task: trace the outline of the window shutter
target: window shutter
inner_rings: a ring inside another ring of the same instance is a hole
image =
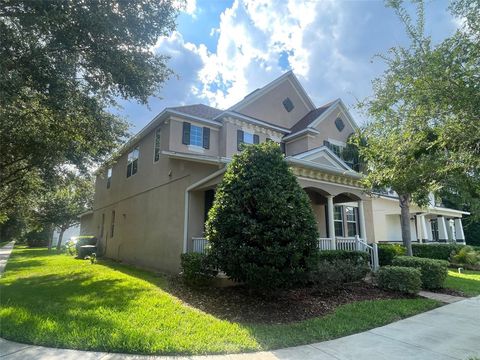
[[[244,132],[241,130],[237,130],[237,150],[240,151],[241,149],[241,145],[243,142],[244,136]]]
[[[210,145],[210,128],[206,127],[204,127],[203,130],[203,148],[208,149],[209,149]]]
[[[182,144],[189,145],[190,143],[190,130],[191,124],[187,122],[183,122],[182,142]]]
[[[330,142],[326,140],[324,140],[323,143],[323,145],[329,148],[330,148]]]
[[[286,144],[283,142],[280,143],[280,148],[283,154],[286,154]]]
[[[253,136],[253,140],[254,144],[259,144],[259,135],[255,134]]]

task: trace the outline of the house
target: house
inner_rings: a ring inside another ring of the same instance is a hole
[[[97,175],[94,208],[81,216],[81,235],[97,235],[101,250],[108,257],[170,272],[178,272],[181,252],[203,251],[206,243],[204,236],[204,223],[214,198],[215,188],[221,180],[227,164],[243,143],[259,143],[270,140],[279,143],[299,183],[309,196],[320,234],[319,245],[321,249],[371,247],[365,244],[400,240],[400,211],[397,199],[391,195],[370,196],[364,193],[360,181],[362,175],[354,170],[356,164],[343,158],[349,136],[355,132],[357,125],[342,100],[338,99],[319,107],[315,105],[292,72],[288,72],[267,85],[248,94],[243,100],[225,111],[200,104],[166,108],[124,145],[111,167],[102,169]],[[412,212],[412,233],[417,241],[464,240],[460,217],[465,213],[454,210],[435,207],[420,209],[413,207]],[[455,219],[451,228],[449,219]]]

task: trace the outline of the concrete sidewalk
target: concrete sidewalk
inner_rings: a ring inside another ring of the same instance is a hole
[[[262,352],[246,354],[207,356],[173,357],[131,355],[58,349],[21,344],[0,339],[0,359],[13,360],[27,359],[32,360],[46,359],[53,360],[134,360],[152,359],[163,360],[169,359],[182,360],[190,359],[201,360],[256,360],[260,359],[271,360],[275,359],[282,360],[348,360],[378,360],[385,359],[392,360],[409,359],[436,360],[451,359],[466,360],[474,356],[480,357],[480,295],[479,297],[463,300],[381,327],[357,334],[329,341],[268,352]],[[11,250],[4,247],[0,252],[0,265],[7,260]]]

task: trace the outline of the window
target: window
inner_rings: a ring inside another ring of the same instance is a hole
[[[330,143],[330,149],[339,157],[341,157],[342,153],[342,148],[341,146]]]
[[[191,125],[190,136],[190,145],[191,145],[202,147],[203,145],[203,141],[202,143],[203,137],[203,129],[204,128],[193,125]]]
[[[109,189],[111,185],[112,172],[112,168],[109,168],[107,171],[107,189]]]
[[[160,157],[160,150],[161,132],[159,127],[155,132],[154,145],[154,162],[158,161]]]
[[[343,214],[343,207],[341,206],[334,206],[334,222],[335,236],[340,236],[340,237],[344,236]]]
[[[115,211],[112,211],[111,220],[110,237],[113,237],[114,235],[115,218]]]
[[[358,234],[357,215],[357,211],[355,207],[347,206],[346,205],[345,209],[347,228],[347,236],[352,237],[356,235],[360,235]]]
[[[202,147],[209,150],[210,140],[210,128],[193,125],[187,122],[183,122],[182,140],[182,144],[187,145]]]
[[[242,144],[246,143],[247,144],[258,144],[259,142],[259,135],[247,132],[245,132],[242,130],[237,130],[237,150],[241,151],[242,149]]]
[[[343,120],[341,118],[337,118],[335,121],[335,125],[338,131],[341,132],[344,128],[345,126]]]
[[[138,147],[136,147],[128,154],[127,165],[127,178],[137,173],[138,169],[138,165],[139,151]]]
[[[291,100],[287,97],[288,98],[284,99],[282,103],[284,107],[287,112],[291,112],[294,108],[294,106]]]
[[[433,241],[438,241],[439,239],[438,221],[437,219],[431,219],[430,222],[432,233],[432,237]]]

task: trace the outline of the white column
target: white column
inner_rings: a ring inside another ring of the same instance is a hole
[[[427,235],[426,240],[427,238],[430,242],[431,241],[433,240],[433,236],[431,223],[430,221],[426,221],[427,231]]]
[[[425,215],[421,215],[420,218],[420,223],[422,231],[422,238],[421,236],[422,242],[432,239],[431,238],[431,234],[429,235],[427,228],[427,224],[426,220]]]
[[[439,242],[447,242],[448,240],[448,234],[445,219],[443,216],[439,216],[437,217],[438,223]]]
[[[334,211],[333,196],[329,195],[327,197],[327,201],[328,221],[328,230],[329,238],[331,239],[332,243],[332,249],[336,249],[335,233],[334,220]]]
[[[421,215],[417,214],[415,217],[416,237],[418,242],[421,243],[422,241],[422,232],[421,219]]]
[[[465,239],[462,222],[460,218],[456,218],[454,221],[455,225],[456,239],[461,241],[461,242],[465,243]]]
[[[364,207],[364,202],[365,201],[361,200],[359,201],[358,202],[359,217],[360,227],[360,233],[362,240],[366,243],[367,243],[366,228],[365,220]]]

